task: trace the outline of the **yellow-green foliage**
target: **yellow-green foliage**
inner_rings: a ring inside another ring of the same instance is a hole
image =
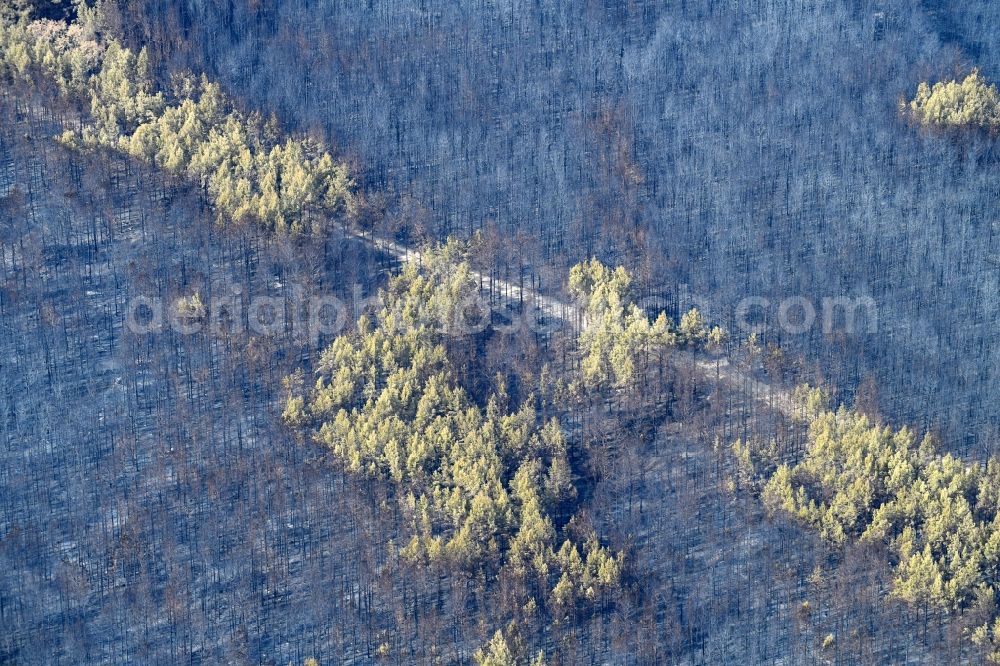
[[[838,412],[822,411],[811,422],[806,456],[795,466],[780,465],[767,482],[763,495],[768,508],[785,511],[819,530],[824,537],[837,543],[851,539],[872,540],[889,544],[897,556],[893,594],[909,602],[930,604],[944,608],[959,608],[971,602],[986,585],[996,585],[1000,564],[1000,465],[995,460],[984,466],[967,463],[951,455],[938,453],[929,437],[919,439],[908,429],[895,430],[870,421],[866,416],[841,408]]]
[[[830,396],[825,390],[819,387],[813,387],[807,384],[801,384],[795,387],[792,397],[793,402],[797,410],[797,414],[803,419],[807,421],[814,419],[827,410],[830,402]]]
[[[481,407],[460,385],[444,344],[449,323],[479,289],[456,242],[426,251],[419,266],[413,262],[391,280],[372,319],[361,317],[354,332],[337,338],[321,356],[315,384],[302,395],[292,395],[286,407],[286,421],[330,449],[348,470],[395,482],[405,509],[413,518],[411,539],[402,554],[414,560],[446,561],[469,569],[499,564],[546,587],[555,581],[568,580],[554,595],[560,603],[591,597],[618,584],[622,555],[612,555],[593,538],[582,545],[565,540],[560,547],[551,511],[574,495],[565,437],[558,421],[539,422],[530,398],[519,408],[508,410],[504,394],[492,394]]]
[[[774,469],[779,458],[777,443],[774,439],[759,439],[751,438],[745,441],[741,439],[736,441],[732,444],[731,449],[736,464],[737,480],[742,487],[758,487],[762,478],[766,478]]]
[[[927,125],[976,127],[992,130],[1000,129],[1000,95],[995,85],[989,83],[979,74],[978,70],[974,70],[961,82],[955,80],[936,83],[932,86],[925,82],[919,84],[915,98],[909,102],[908,108],[913,117],[922,124]]]
[[[99,62],[104,50],[92,31],[79,24],[69,24],[59,21],[47,20],[6,22],[0,19],[0,76],[9,79],[29,80],[35,71],[54,81],[64,94],[79,93],[84,91],[91,72]]]
[[[236,221],[255,220],[277,230],[301,231],[320,227],[331,217],[351,212],[354,205],[353,185],[346,165],[336,162],[320,143],[304,138],[280,139],[273,123],[266,123],[258,116],[237,111],[216,84],[203,77],[178,77],[171,92],[155,89],[145,49],[137,54],[112,39],[98,41],[93,30],[78,23],[20,20],[16,22],[0,22],[0,76],[6,79],[32,81],[40,77],[54,81],[64,95],[87,105],[92,121],[81,129],[64,132],[60,141],[69,146],[98,146],[119,150],[201,183],[222,213]]]
[[[473,662],[479,666],[532,666],[546,666],[545,651],[538,651],[533,658],[530,658],[525,641],[521,634],[520,626],[514,622],[510,622],[504,630],[497,630],[493,635],[491,640],[473,654]]]
[[[637,364],[645,364],[651,355],[676,342],[678,338],[668,318],[662,312],[653,323],[631,298],[632,277],[622,266],[612,270],[595,258],[572,267],[569,279],[569,289],[574,298],[584,305],[584,328],[579,337],[584,385],[591,387],[610,382],[621,388],[632,383],[641,369]],[[695,310],[688,322],[689,328],[683,331],[702,340],[705,334],[704,324]]]
[[[503,634],[502,630],[497,630],[490,642],[474,654],[474,661],[479,666],[517,666],[518,662],[514,655],[514,653]]]
[[[1000,664],[1000,618],[995,618],[992,623],[988,623],[975,628],[971,633],[971,639],[975,644],[983,647],[989,664]],[[995,606],[995,592],[990,588],[984,588],[980,594],[981,599],[978,605],[989,608]]]

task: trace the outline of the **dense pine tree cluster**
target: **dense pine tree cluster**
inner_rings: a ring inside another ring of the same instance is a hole
[[[920,607],[948,612],[975,610],[977,617],[996,616],[995,598],[1000,584],[1000,461],[994,459],[983,465],[967,462],[949,453],[940,453],[931,435],[920,437],[906,427],[897,430],[843,407],[838,410],[817,409],[818,394],[814,391],[800,391],[798,397],[805,401],[803,412],[809,415],[808,443],[803,457],[794,464],[778,463],[779,453],[774,445],[739,441],[732,447],[744,476],[761,478],[763,502],[772,511],[785,513],[817,529],[824,538],[836,544],[858,540],[888,545],[895,567],[892,595]],[[974,631],[972,638],[980,643],[1000,637],[1000,618]]]
[[[989,83],[975,69],[963,80],[941,81],[931,85],[924,81],[919,84],[916,95],[904,109],[910,113],[915,120],[924,125],[980,128],[992,131],[1000,129],[1000,97],[996,85]]]
[[[569,278],[569,288],[573,297],[584,304],[584,328],[579,341],[582,354],[582,380],[587,387],[594,387],[609,383],[621,387],[631,384],[637,375],[636,361],[640,361],[644,367],[649,365],[650,357],[676,341],[676,336],[664,312],[651,324],[646,314],[630,299],[631,277],[624,268],[610,269],[595,258],[572,267]]]
[[[684,314],[678,327],[662,311],[651,321],[645,311],[636,303],[632,288],[633,277],[621,266],[613,269],[594,258],[571,267],[569,278],[569,291],[576,301],[583,304],[583,328],[578,341],[582,372],[581,383],[587,389],[609,386],[623,388],[648,379],[648,370],[661,366],[669,348],[681,346],[696,350],[706,343],[721,344],[727,337],[720,327],[710,328],[696,307]]]
[[[339,337],[321,355],[315,384],[291,392],[284,418],[310,438],[328,447],[348,470],[395,483],[402,507],[412,518],[412,533],[402,553],[412,561],[447,562],[468,570],[507,570],[523,582],[530,598],[523,603],[544,603],[555,611],[568,611],[579,601],[595,599],[612,591],[620,580],[623,556],[605,549],[593,534],[581,543],[561,535],[560,517],[576,494],[572,478],[566,433],[557,419],[541,420],[534,395],[513,406],[502,388],[495,390],[480,405],[468,391],[448,356],[448,336],[465,316],[465,305],[474,301],[479,289],[459,243],[454,241],[422,253],[420,263],[412,262],[383,290],[378,311],[360,318],[353,333]]]
[[[100,9],[80,4],[78,20],[72,23],[50,20],[0,20],[0,75],[20,81],[52,80],[65,96],[89,109],[91,122],[78,129],[67,129],[61,139],[70,145],[108,147],[124,152],[200,182],[224,217],[239,222],[252,219],[279,231],[309,231],[321,229],[329,220],[350,212],[354,205],[353,185],[346,165],[335,161],[320,143],[307,138],[281,138],[276,121],[238,111],[216,83],[192,75],[175,76],[169,91],[158,90],[151,74],[146,49],[136,53],[100,33]]]

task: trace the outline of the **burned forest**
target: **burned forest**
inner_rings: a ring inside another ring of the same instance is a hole
[[[991,4],[833,0],[501,2],[286,0],[0,0],[0,664],[475,664],[482,666],[609,664],[1000,664],[1000,415],[993,413],[1000,367],[1000,198],[1000,18]]]

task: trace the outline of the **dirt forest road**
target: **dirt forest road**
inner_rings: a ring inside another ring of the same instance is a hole
[[[797,412],[791,393],[786,389],[763,380],[737,367],[726,357],[717,358],[691,357],[692,351],[678,351],[674,356],[675,363],[696,368],[709,378],[717,379],[734,389],[748,393],[768,408],[773,409],[788,417],[794,417]],[[574,304],[539,292],[531,287],[526,287],[489,277],[473,269],[473,276],[477,278],[484,290],[488,288],[511,308],[522,306],[536,316],[557,319],[576,334],[587,326],[581,308]],[[421,251],[371,233],[364,233],[354,229],[346,229],[346,235],[396,259],[402,263],[419,262],[421,258]]]

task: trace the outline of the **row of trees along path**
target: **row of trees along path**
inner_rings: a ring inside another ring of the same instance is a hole
[[[718,382],[747,393],[770,408],[786,416],[799,416],[800,408],[789,390],[772,381],[761,379],[750,370],[742,368],[725,356],[699,357],[693,351],[677,349],[673,355],[674,362],[695,368]],[[544,294],[534,287],[488,276],[473,268],[473,275],[479,282],[484,292],[499,300],[502,305],[512,310],[523,309],[544,323],[544,318],[555,318],[574,333],[578,333],[586,328],[587,322],[582,308],[570,300]],[[421,262],[422,254],[420,250],[371,231],[364,231],[352,226],[344,226],[343,233],[348,236],[394,258],[401,263]]]

